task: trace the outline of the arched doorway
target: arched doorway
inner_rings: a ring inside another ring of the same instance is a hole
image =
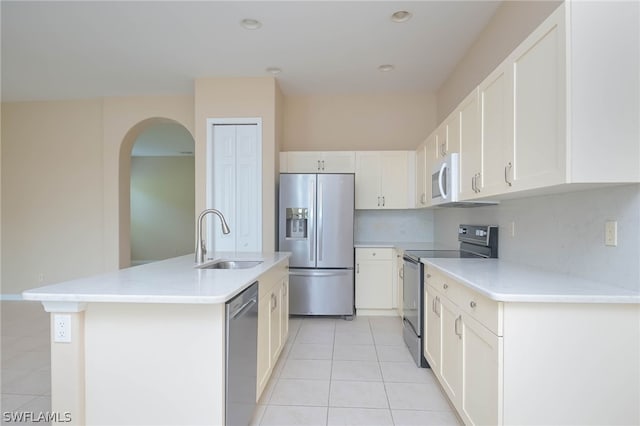
[[[121,146],[120,161],[120,267],[133,266],[177,256],[193,252],[193,240],[195,209],[195,190],[194,139],[190,132],[181,124],[175,121],[162,118],[151,118],[138,123],[129,130]]]

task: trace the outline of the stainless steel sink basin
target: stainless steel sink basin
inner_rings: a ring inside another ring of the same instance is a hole
[[[210,264],[198,267],[204,269],[247,269],[255,267],[264,262],[260,261],[235,260],[221,260]]]

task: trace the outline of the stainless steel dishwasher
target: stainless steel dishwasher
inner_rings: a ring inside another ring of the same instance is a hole
[[[241,293],[226,303],[226,372],[225,425],[230,426],[247,426],[251,420],[256,404],[257,362],[258,293],[258,282],[255,282]]]

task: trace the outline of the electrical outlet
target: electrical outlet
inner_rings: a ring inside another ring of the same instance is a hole
[[[617,221],[607,221],[605,224],[605,245],[608,246],[613,246],[613,247],[617,246]]]
[[[71,343],[71,314],[54,314],[54,342]]]

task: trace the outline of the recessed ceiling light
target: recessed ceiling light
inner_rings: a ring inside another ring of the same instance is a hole
[[[390,64],[383,64],[378,67],[378,70],[382,72],[389,72],[393,70],[394,70],[394,66]]]
[[[270,67],[266,68],[266,71],[271,74],[276,75],[282,72],[282,69],[277,67]]]
[[[411,12],[406,11],[402,10],[396,12],[391,15],[391,20],[394,22],[398,23],[402,23],[407,22],[412,16]]]
[[[260,21],[254,19],[250,19],[246,18],[248,19],[243,19],[240,23],[243,28],[251,30],[259,29],[262,25]]]

